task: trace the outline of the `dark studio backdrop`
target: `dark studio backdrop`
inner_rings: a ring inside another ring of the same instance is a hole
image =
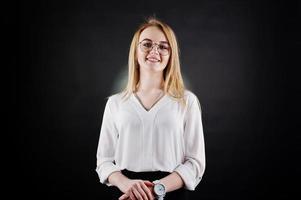
[[[17,181],[23,195],[33,198],[46,199],[63,198],[74,199],[105,199],[105,186],[101,184],[95,171],[97,145],[106,97],[118,90],[126,78],[128,52],[130,43],[135,30],[145,17],[155,14],[158,18],[166,22],[174,29],[180,46],[182,71],[186,85],[198,96],[202,107],[207,166],[203,179],[193,194],[195,199],[256,199],[261,197],[281,199],[285,199],[297,193],[297,184],[293,184],[299,175],[298,155],[300,152],[297,133],[298,117],[293,117],[297,103],[296,97],[299,91],[297,84],[298,51],[300,47],[300,38],[298,30],[300,13],[300,1],[240,1],[228,0],[187,2],[117,1],[104,2],[98,1],[54,1],[26,1],[17,4],[17,30],[18,44],[16,83],[16,105],[18,112],[18,142],[20,147],[16,159],[22,164],[18,170]]]

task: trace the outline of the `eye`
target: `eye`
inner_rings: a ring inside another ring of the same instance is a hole
[[[141,44],[145,47],[150,48],[152,47],[152,43],[147,41],[145,42],[144,42]]]
[[[165,44],[160,44],[159,47],[159,49],[164,50],[168,50],[169,48],[169,46]]]

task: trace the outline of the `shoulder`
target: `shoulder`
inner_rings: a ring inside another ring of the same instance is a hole
[[[187,107],[185,107],[189,110],[193,109],[197,109],[198,108],[201,112],[202,108],[201,110],[201,105],[199,99],[196,94],[189,90],[185,90],[184,95],[184,97],[186,104]]]
[[[184,92],[184,98],[187,104],[190,105],[194,102],[197,101],[198,101],[198,99],[197,95],[190,90],[186,89]]]
[[[107,105],[111,107],[118,107],[123,100],[125,99],[124,96],[125,98],[125,93],[123,92],[118,92],[120,93],[116,93],[112,94],[106,98],[107,100]]]

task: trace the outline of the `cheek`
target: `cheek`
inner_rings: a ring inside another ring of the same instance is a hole
[[[139,52],[137,52],[137,58],[138,62],[144,62],[145,60],[145,55],[143,53]]]
[[[169,60],[170,57],[163,57],[163,62],[166,66],[168,64]]]
[[[144,61],[144,59],[139,55],[137,55],[137,60],[139,65],[141,65]]]

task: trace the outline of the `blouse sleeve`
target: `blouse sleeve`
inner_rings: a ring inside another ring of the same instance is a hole
[[[118,135],[118,133],[112,116],[111,103],[111,99],[109,98],[106,104],[103,116],[102,122],[99,139],[96,158],[97,156],[97,162],[96,171],[99,177],[101,183],[106,184],[107,186],[111,186],[113,185],[108,182],[108,178],[110,174],[116,171],[120,171],[120,169],[115,165],[114,160],[115,149],[117,141]]]
[[[184,188],[190,190],[194,190],[201,180],[205,170],[205,149],[204,142],[203,129],[200,104],[196,96],[194,94],[193,97],[192,102],[189,106],[185,117],[184,132],[184,140],[185,152],[184,163],[177,166],[175,170],[181,177],[184,183]]]

